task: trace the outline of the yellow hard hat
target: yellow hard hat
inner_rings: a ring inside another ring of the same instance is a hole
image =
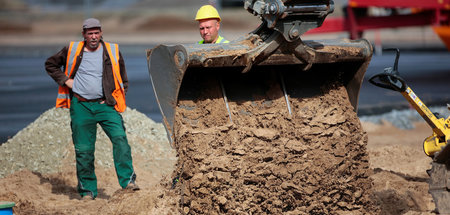
[[[221,19],[217,10],[211,5],[205,5],[201,7],[197,12],[195,19],[196,20],[208,19],[215,18],[219,19],[219,21],[220,23]]]

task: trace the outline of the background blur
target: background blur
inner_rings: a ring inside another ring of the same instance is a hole
[[[164,0],[124,0],[0,0],[0,143],[4,142],[37,118],[40,114],[54,106],[58,86],[46,73],[44,67],[45,60],[71,41],[81,40],[81,26],[84,19],[91,17],[97,17],[102,23],[105,41],[119,43],[126,65],[130,83],[130,88],[126,98],[128,106],[144,113],[155,121],[160,122],[161,118],[149,78],[145,50],[160,44],[194,43],[201,39],[194,19],[197,9],[204,4],[212,4],[217,7],[222,18],[221,35],[230,40],[234,40],[255,29],[260,23],[259,19],[246,11],[243,7],[242,1],[230,0]],[[373,43],[377,50],[366,74],[366,79],[375,73],[382,72],[384,67],[392,66],[394,59],[393,53],[381,53],[380,47],[399,47],[402,51],[399,67],[401,73],[408,83],[424,102],[431,106],[436,105],[440,106],[450,103],[450,56],[444,45],[429,26],[413,27],[365,31],[363,37]],[[365,82],[361,90],[359,115],[379,114],[394,109],[408,108],[407,102],[397,93],[374,87]],[[322,34],[306,34],[302,39],[325,39],[348,38],[348,32]],[[345,0],[335,0],[335,12],[328,17],[338,17],[343,15],[342,8]]]
[[[229,39],[235,39],[252,30],[260,24],[260,20],[243,9],[243,0],[131,0],[125,1],[113,0],[5,0],[0,0],[0,30],[2,34],[0,39],[0,45],[24,45],[30,43],[44,45],[66,45],[68,40],[80,39],[81,24],[84,19],[91,17],[95,17],[101,20],[105,34],[105,39],[112,40],[124,44],[176,43],[196,42],[199,37],[194,19],[197,9],[204,4],[212,4],[217,7],[222,17],[222,34]],[[372,41],[377,37],[381,37],[384,43],[394,40],[403,44],[413,41],[421,47],[428,48],[443,45],[429,26],[411,28],[395,29],[365,32],[364,37]],[[336,17],[343,16],[342,6],[348,1],[344,0],[335,0],[335,11],[327,17]],[[347,33],[323,35],[323,33],[312,38],[325,38],[348,37]]]

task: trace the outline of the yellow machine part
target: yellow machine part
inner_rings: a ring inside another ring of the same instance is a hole
[[[425,154],[431,157],[437,152],[441,151],[444,146],[445,148],[446,143],[444,142],[439,141],[439,140],[437,137],[436,133],[433,133],[433,135],[428,137],[424,140],[423,147]]]
[[[450,132],[449,123],[450,125],[450,117],[445,120],[444,118],[437,118],[420,99],[412,90],[410,87],[406,87],[405,91],[401,93],[417,111],[430,126],[433,131],[433,135],[432,135],[424,140],[424,144],[423,146],[425,154],[431,157],[434,157],[435,153],[442,151],[447,144],[449,140]]]

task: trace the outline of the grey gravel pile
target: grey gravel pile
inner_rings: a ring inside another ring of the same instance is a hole
[[[414,122],[424,121],[422,117],[419,115],[415,109],[410,109],[406,110],[393,110],[387,113],[379,115],[367,116],[363,116],[359,117],[362,122],[369,122],[377,124],[382,124],[384,120],[388,122],[396,127],[402,129],[414,129],[413,121]],[[438,113],[440,118],[446,118],[449,116],[450,112],[447,107],[429,107],[430,111],[434,113]]]
[[[58,172],[70,165],[75,165],[71,135],[70,124],[70,115],[68,109],[54,108],[47,111],[5,143],[0,146],[0,179],[15,172],[26,168],[32,171],[43,173],[53,173]],[[133,109],[127,108],[122,115],[124,120],[128,138],[132,151],[133,157],[140,156],[147,161],[142,163],[140,167],[146,169],[158,166],[163,167],[172,163],[176,162],[175,152],[169,145],[164,128],[161,123],[156,123],[143,114]],[[112,167],[113,164],[111,143],[99,125],[97,132],[96,153],[96,167]]]

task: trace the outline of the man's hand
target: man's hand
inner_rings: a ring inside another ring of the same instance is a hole
[[[68,79],[65,83],[65,85],[71,89],[72,89],[73,85],[73,79]]]

